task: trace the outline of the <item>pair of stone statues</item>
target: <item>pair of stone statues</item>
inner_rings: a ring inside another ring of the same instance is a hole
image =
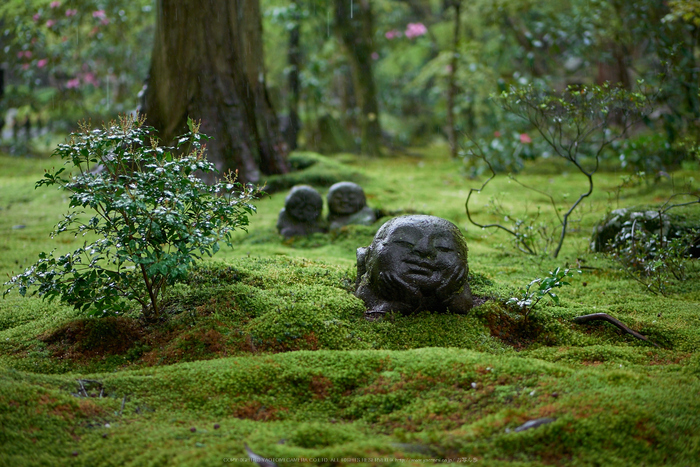
[[[326,226],[321,223],[321,215],[323,208],[322,196],[313,187],[306,185],[299,185],[292,188],[285,200],[285,206],[280,212],[277,224],[277,229],[284,237],[303,236],[326,231]],[[367,206],[364,191],[359,185],[351,182],[339,182],[330,187],[327,197],[329,212],[327,220],[330,230],[338,229],[345,225],[352,224],[370,225],[377,220],[373,210]]]

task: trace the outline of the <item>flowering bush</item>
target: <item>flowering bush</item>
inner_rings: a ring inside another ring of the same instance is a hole
[[[3,103],[7,107],[28,107],[45,121],[49,119],[63,127],[69,127],[86,114],[110,116],[136,108],[137,95],[146,77],[153,33],[152,2],[147,0],[101,2],[97,0],[50,1],[34,0],[0,2],[0,16],[4,21],[4,49],[0,49],[1,60],[12,66]]]

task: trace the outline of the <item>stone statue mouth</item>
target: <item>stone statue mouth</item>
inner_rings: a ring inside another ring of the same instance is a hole
[[[431,275],[437,268],[431,263],[417,260],[406,260],[403,262],[409,266],[408,271],[412,273],[419,274]]]

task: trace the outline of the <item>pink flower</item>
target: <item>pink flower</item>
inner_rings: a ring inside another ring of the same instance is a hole
[[[521,143],[526,144],[532,143],[532,140],[528,134],[524,133],[521,133],[519,137]]]
[[[101,24],[105,25],[109,24],[110,20],[107,18],[105,18],[100,21]]]
[[[377,52],[373,52],[371,55],[372,59],[374,60],[378,60],[379,58],[379,54]]]
[[[406,37],[411,38],[417,37],[426,34],[427,30],[426,26],[421,23],[408,23],[405,33]]]
[[[392,29],[394,30],[387,31],[385,34],[386,39],[391,40],[393,39],[401,36],[401,34],[398,30]]]
[[[25,70],[29,69],[30,65],[28,63],[24,63],[26,64],[23,64],[21,68],[24,70]]]
[[[497,138],[501,137],[501,132],[499,131],[495,131],[494,133],[494,137]]]
[[[54,20],[51,19],[46,22],[46,27],[51,28],[56,23],[55,20]]]
[[[48,61],[47,59],[41,59],[37,61],[37,66],[38,68],[42,68],[47,65]]]
[[[66,87],[69,89],[76,88],[80,85],[80,80],[77,78],[75,78],[70,80],[66,83]]]
[[[68,9],[67,11],[66,9],[65,15],[68,17],[76,15],[78,11],[76,10],[78,9]]]
[[[97,10],[92,13],[92,16],[95,18],[102,19],[106,18],[106,14],[104,10]]]
[[[32,17],[35,22],[37,22],[40,18],[41,17],[40,13],[37,13]]]
[[[50,8],[56,8],[60,6],[61,4],[61,2],[59,1],[52,1],[50,4]]]
[[[94,86],[98,86],[98,82],[93,72],[87,72],[89,73],[85,73],[82,77],[84,82],[90,84]]]

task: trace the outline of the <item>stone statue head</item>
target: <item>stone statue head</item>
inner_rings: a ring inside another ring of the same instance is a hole
[[[368,315],[376,315],[391,311],[409,312],[423,310],[442,311],[448,308],[453,312],[465,313],[472,307],[472,299],[467,281],[468,275],[467,252],[466,241],[457,227],[445,219],[424,215],[411,215],[392,219],[381,227],[369,247],[358,249],[358,285],[356,295],[364,301],[368,309]]]
[[[327,197],[328,206],[331,215],[346,216],[357,212],[366,206],[366,198],[362,187],[354,183],[348,181],[336,183],[330,187]]]
[[[311,223],[317,221],[321,214],[323,206],[323,201],[321,196],[313,187],[306,185],[299,185],[292,188],[285,200],[285,209],[287,214],[295,220],[300,222]]]

